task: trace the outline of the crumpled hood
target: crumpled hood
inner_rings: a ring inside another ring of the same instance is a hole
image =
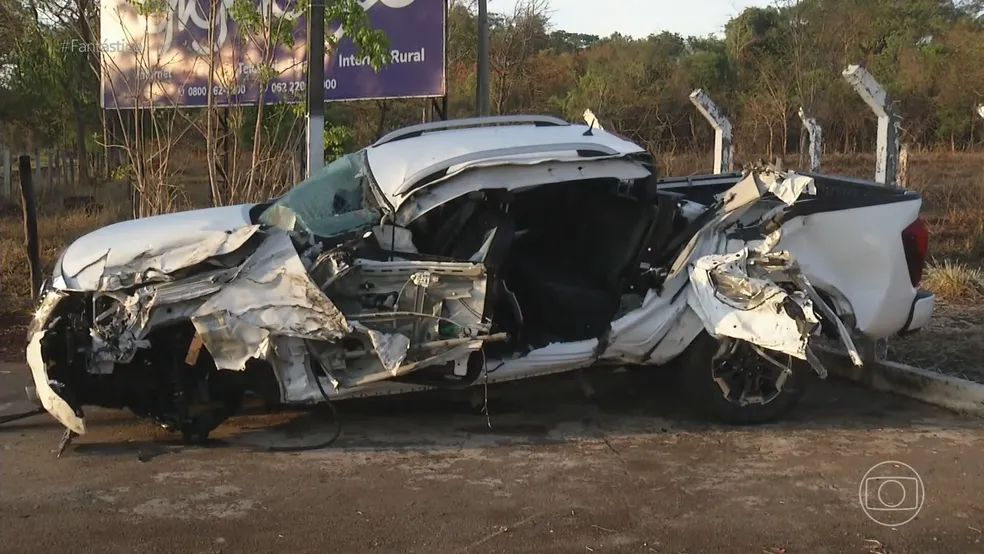
[[[259,228],[250,221],[249,211],[255,204],[234,205],[166,214],[116,223],[94,231],[78,239],[65,250],[53,275],[54,286],[61,289],[86,291],[99,290],[113,290],[139,283],[157,280],[166,280],[166,274],[201,262],[210,257],[235,251]]]

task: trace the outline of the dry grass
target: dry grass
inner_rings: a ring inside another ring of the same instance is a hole
[[[944,263],[948,260],[959,261],[973,268],[984,266],[984,155],[964,155],[943,154],[915,157],[911,167],[910,187],[920,192],[924,199],[923,212],[931,231],[930,248],[932,257]]]
[[[114,222],[126,219],[130,210],[129,201],[119,201],[127,198],[125,194],[114,196],[110,190],[93,191],[97,201],[103,205],[103,210],[97,213],[90,213],[80,210],[61,210],[60,202],[48,201],[39,206],[39,231],[41,259],[46,274],[50,272],[57,256],[66,246],[84,234]],[[23,220],[18,214],[0,216],[0,294],[0,316],[20,315],[31,309],[31,284],[30,271],[26,253],[26,244]],[[116,201],[109,197],[116,196]]]
[[[924,273],[923,286],[933,291],[942,298],[950,300],[976,300],[984,296],[984,271],[979,267],[974,267],[958,261],[948,259],[941,262],[934,261],[928,265]]]

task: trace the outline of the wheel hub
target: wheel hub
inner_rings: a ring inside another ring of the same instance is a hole
[[[711,363],[712,377],[728,401],[742,407],[753,404],[764,405],[774,400],[782,393],[785,383],[792,372],[792,357],[787,354],[770,353],[743,341],[725,341]]]

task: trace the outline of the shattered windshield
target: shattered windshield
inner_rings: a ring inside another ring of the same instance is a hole
[[[314,175],[298,184],[278,199],[259,216],[259,223],[291,231],[301,231],[321,237],[332,237],[373,225],[378,222],[379,214],[367,199],[369,195],[368,172],[362,151],[340,157]]]

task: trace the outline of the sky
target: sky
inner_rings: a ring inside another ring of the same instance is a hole
[[[674,32],[686,36],[692,35],[699,36],[721,33],[727,21],[747,7],[767,5],[771,2],[760,0],[549,0],[552,22],[554,29],[609,37],[614,32],[639,38],[664,31]],[[489,11],[510,14],[519,0],[489,0]]]

